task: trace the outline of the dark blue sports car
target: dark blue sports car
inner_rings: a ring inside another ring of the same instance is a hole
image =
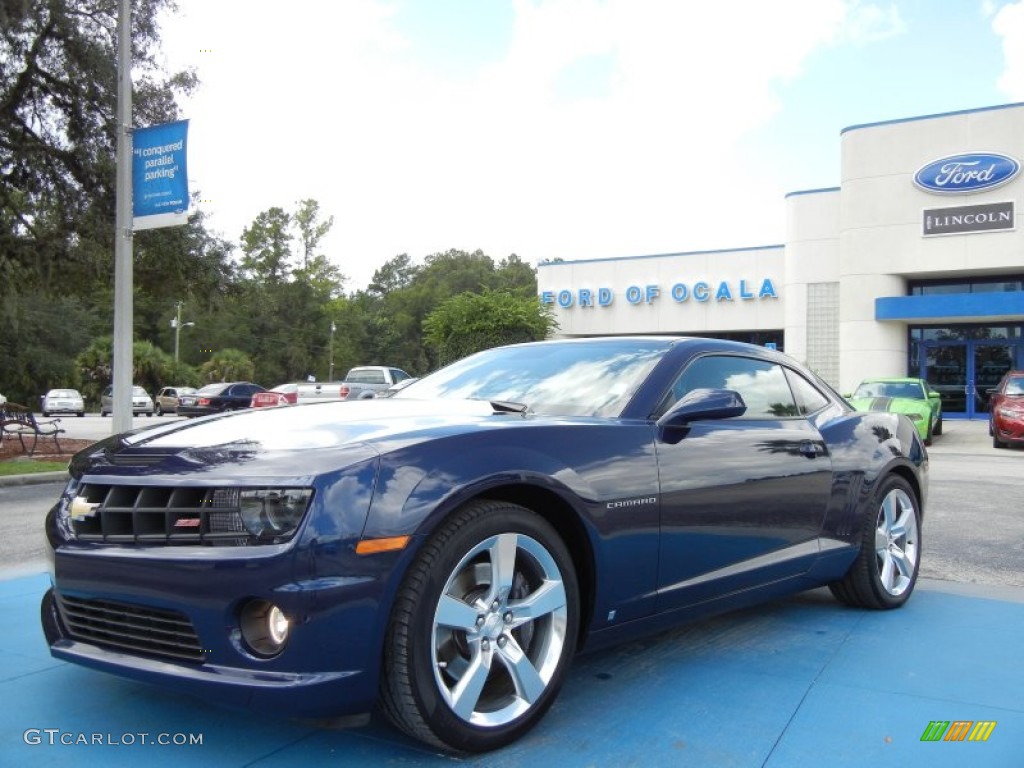
[[[261,409],[170,424],[111,438],[74,457],[71,481],[46,522],[54,557],[53,587],[42,600],[43,626],[54,657],[235,704],[302,718],[361,716],[378,704],[399,728],[432,745],[455,751],[484,751],[506,744],[534,726],[554,700],[574,654],[695,618],[827,584],[846,604],[873,609],[897,608],[910,597],[917,579],[929,459],[917,432],[905,415],[855,412],[817,377],[784,355],[747,345],[704,339],[622,337],[554,341],[497,348],[471,356],[420,380],[390,399]]]

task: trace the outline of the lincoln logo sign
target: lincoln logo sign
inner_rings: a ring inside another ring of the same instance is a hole
[[[775,286],[770,278],[765,278],[759,282],[742,279],[735,283],[724,281],[713,283],[701,280],[692,284],[678,282],[668,288],[667,293],[676,304],[691,300],[697,302],[717,302],[750,301],[779,298]],[[541,303],[545,305],[556,304],[564,310],[574,306],[584,307],[609,307],[614,303],[615,293],[611,288],[601,287],[596,289],[580,288],[577,292],[569,289],[540,292]],[[623,294],[627,303],[634,306],[654,303],[662,296],[662,286],[655,284],[629,286]]]
[[[959,194],[977,192],[1000,186],[1008,182],[1016,176],[1020,169],[1020,163],[1012,157],[996,153],[969,153],[945,157],[929,163],[918,170],[914,176],[914,184],[927,192],[941,194]]]

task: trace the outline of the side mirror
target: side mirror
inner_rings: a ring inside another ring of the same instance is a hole
[[[679,442],[685,434],[685,430],[693,421],[704,420],[719,420],[741,416],[748,410],[740,394],[730,389],[693,389],[671,407],[657,422],[659,440],[671,444]]]
[[[941,399],[941,395],[939,392],[935,391],[929,391],[928,396],[929,399]],[[991,390],[988,391],[991,392]]]

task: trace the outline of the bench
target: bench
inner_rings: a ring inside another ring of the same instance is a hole
[[[5,403],[0,408],[0,426],[2,430],[0,438],[5,439],[13,439],[17,437],[21,445],[22,450],[30,456],[34,455],[37,446],[37,442],[40,437],[52,437],[58,453],[60,454],[59,435],[65,433],[64,429],[59,426],[61,419],[37,420],[33,412],[27,407],[13,403]],[[26,446],[26,438],[31,438],[31,447]]]

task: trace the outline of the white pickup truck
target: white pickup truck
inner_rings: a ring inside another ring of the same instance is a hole
[[[327,401],[369,399],[375,397],[376,393],[384,390],[405,379],[411,378],[409,374],[398,368],[386,366],[361,366],[350,369],[343,382],[314,382],[298,385],[296,403],[323,402]]]

